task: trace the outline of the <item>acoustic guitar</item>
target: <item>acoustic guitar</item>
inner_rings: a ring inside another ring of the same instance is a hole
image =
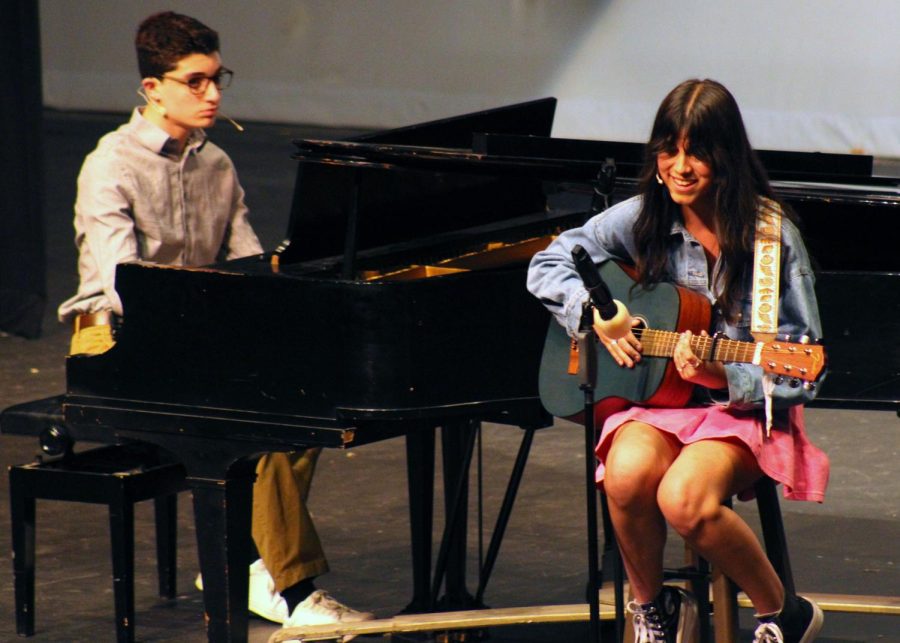
[[[600,342],[591,342],[597,352],[597,375],[594,384],[595,411],[596,417],[604,417],[633,404],[657,407],[683,407],[689,402],[693,386],[678,375],[670,358],[681,333],[689,329],[695,333],[691,346],[694,353],[703,360],[756,364],[766,372],[786,377],[795,385],[814,382],[825,367],[825,354],[822,345],[781,341],[747,342],[696,334],[710,328],[711,308],[708,301],[697,293],[672,284],[662,283],[649,290],[636,285],[624,268],[612,261],[607,261],[598,270],[614,297],[620,300],[640,323],[633,331],[642,344],[642,359],[632,368],[619,367]],[[584,411],[584,395],[577,370],[569,366],[574,363],[572,351],[578,349],[561,325],[551,319],[542,355],[539,378],[540,398],[547,411],[557,417],[574,418]]]

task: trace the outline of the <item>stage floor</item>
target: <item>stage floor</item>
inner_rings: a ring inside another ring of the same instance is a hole
[[[900,484],[895,473],[900,447],[900,421],[894,413],[812,409],[807,413],[810,437],[833,459],[828,499],[823,505],[781,501],[797,587],[802,593],[900,595]],[[397,439],[342,452],[328,451],[321,456],[310,502],[332,569],[318,584],[349,604],[387,618],[404,608],[411,596],[404,443]],[[582,603],[586,573],[582,432],[575,425],[560,422],[537,433],[504,543],[484,599],[492,608]],[[128,118],[124,115],[46,113],[44,149],[44,209],[49,301],[41,340],[0,336],[0,407],[65,392],[64,358],[70,333],[55,321],[55,306],[73,293],[77,284],[71,219],[76,177],[82,159],[100,136]],[[32,641],[114,641],[113,604],[107,514],[103,506],[39,501],[37,517],[37,578],[36,633]],[[290,159],[294,137],[340,137],[352,132],[245,122],[246,132],[239,135],[226,124],[217,125],[211,137],[232,155],[246,191],[252,220],[266,248],[275,248],[286,228],[296,166]],[[168,602],[157,599],[151,504],[138,504],[136,522],[136,623],[138,641],[205,642],[201,594],[192,586],[198,568],[190,496],[182,493],[179,505],[178,599]],[[513,426],[484,425],[482,442],[484,526],[491,529],[522,432]],[[900,616],[828,612],[820,641],[900,641]],[[541,643],[586,640],[585,623],[507,627],[491,630],[491,640]],[[0,641],[15,640],[12,563],[0,568]],[[0,461],[4,468],[32,460],[37,449],[36,439],[1,436]],[[470,591],[477,585],[475,566],[479,554],[475,479],[473,474],[470,513]],[[276,630],[274,625],[251,618],[250,642],[264,642]],[[0,525],[9,525],[8,480],[0,475]],[[741,640],[751,640],[753,620],[749,609],[741,609]],[[681,541],[672,537],[668,554],[674,564],[681,560]],[[737,508],[756,527],[754,502]],[[11,552],[8,529],[0,528],[0,547]],[[439,535],[442,524],[438,514],[434,532]]]

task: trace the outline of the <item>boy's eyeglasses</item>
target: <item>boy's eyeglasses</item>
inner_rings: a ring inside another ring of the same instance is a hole
[[[193,95],[201,95],[205,94],[211,81],[215,83],[218,90],[226,90],[230,85],[233,78],[233,71],[222,67],[214,76],[194,76],[186,80],[184,80],[164,75],[160,77],[163,80],[171,80],[186,86]]]

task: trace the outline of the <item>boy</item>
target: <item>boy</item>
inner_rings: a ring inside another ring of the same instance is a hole
[[[136,45],[141,81],[139,92],[148,105],[135,109],[129,122],[101,139],[96,149],[86,158],[78,179],[75,220],[80,282],[77,294],[59,307],[59,320],[74,324],[71,353],[102,353],[114,344],[113,326],[124,311],[114,286],[116,264],[136,260],[179,266],[195,266],[262,253],[262,248],[248,221],[243,192],[230,157],[207,139],[203,129],[214,125],[224,89],[229,86],[233,73],[222,65],[217,33],[193,18],[168,11],[147,17],[137,30]],[[253,538],[262,558],[250,567],[249,610],[286,627],[372,619],[374,614],[355,611],[315,588],[314,579],[329,569],[305,502],[320,449],[309,449],[294,453],[269,453],[259,460],[253,500]]]

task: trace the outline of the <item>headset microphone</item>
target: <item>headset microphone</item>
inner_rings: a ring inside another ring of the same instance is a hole
[[[138,88],[136,91],[139,96],[144,99],[151,108],[156,109],[163,117],[167,113],[164,107],[152,101],[146,93],[143,88]],[[233,125],[238,132],[245,132],[244,127],[220,111],[217,114]]]
[[[136,90],[138,95],[143,98],[149,107],[156,110],[161,116],[165,117],[166,113],[166,108],[156,102],[152,101],[143,89],[144,88],[140,88]]]
[[[225,119],[233,125],[238,132],[243,132],[244,128],[238,123],[220,111],[218,115]]]

